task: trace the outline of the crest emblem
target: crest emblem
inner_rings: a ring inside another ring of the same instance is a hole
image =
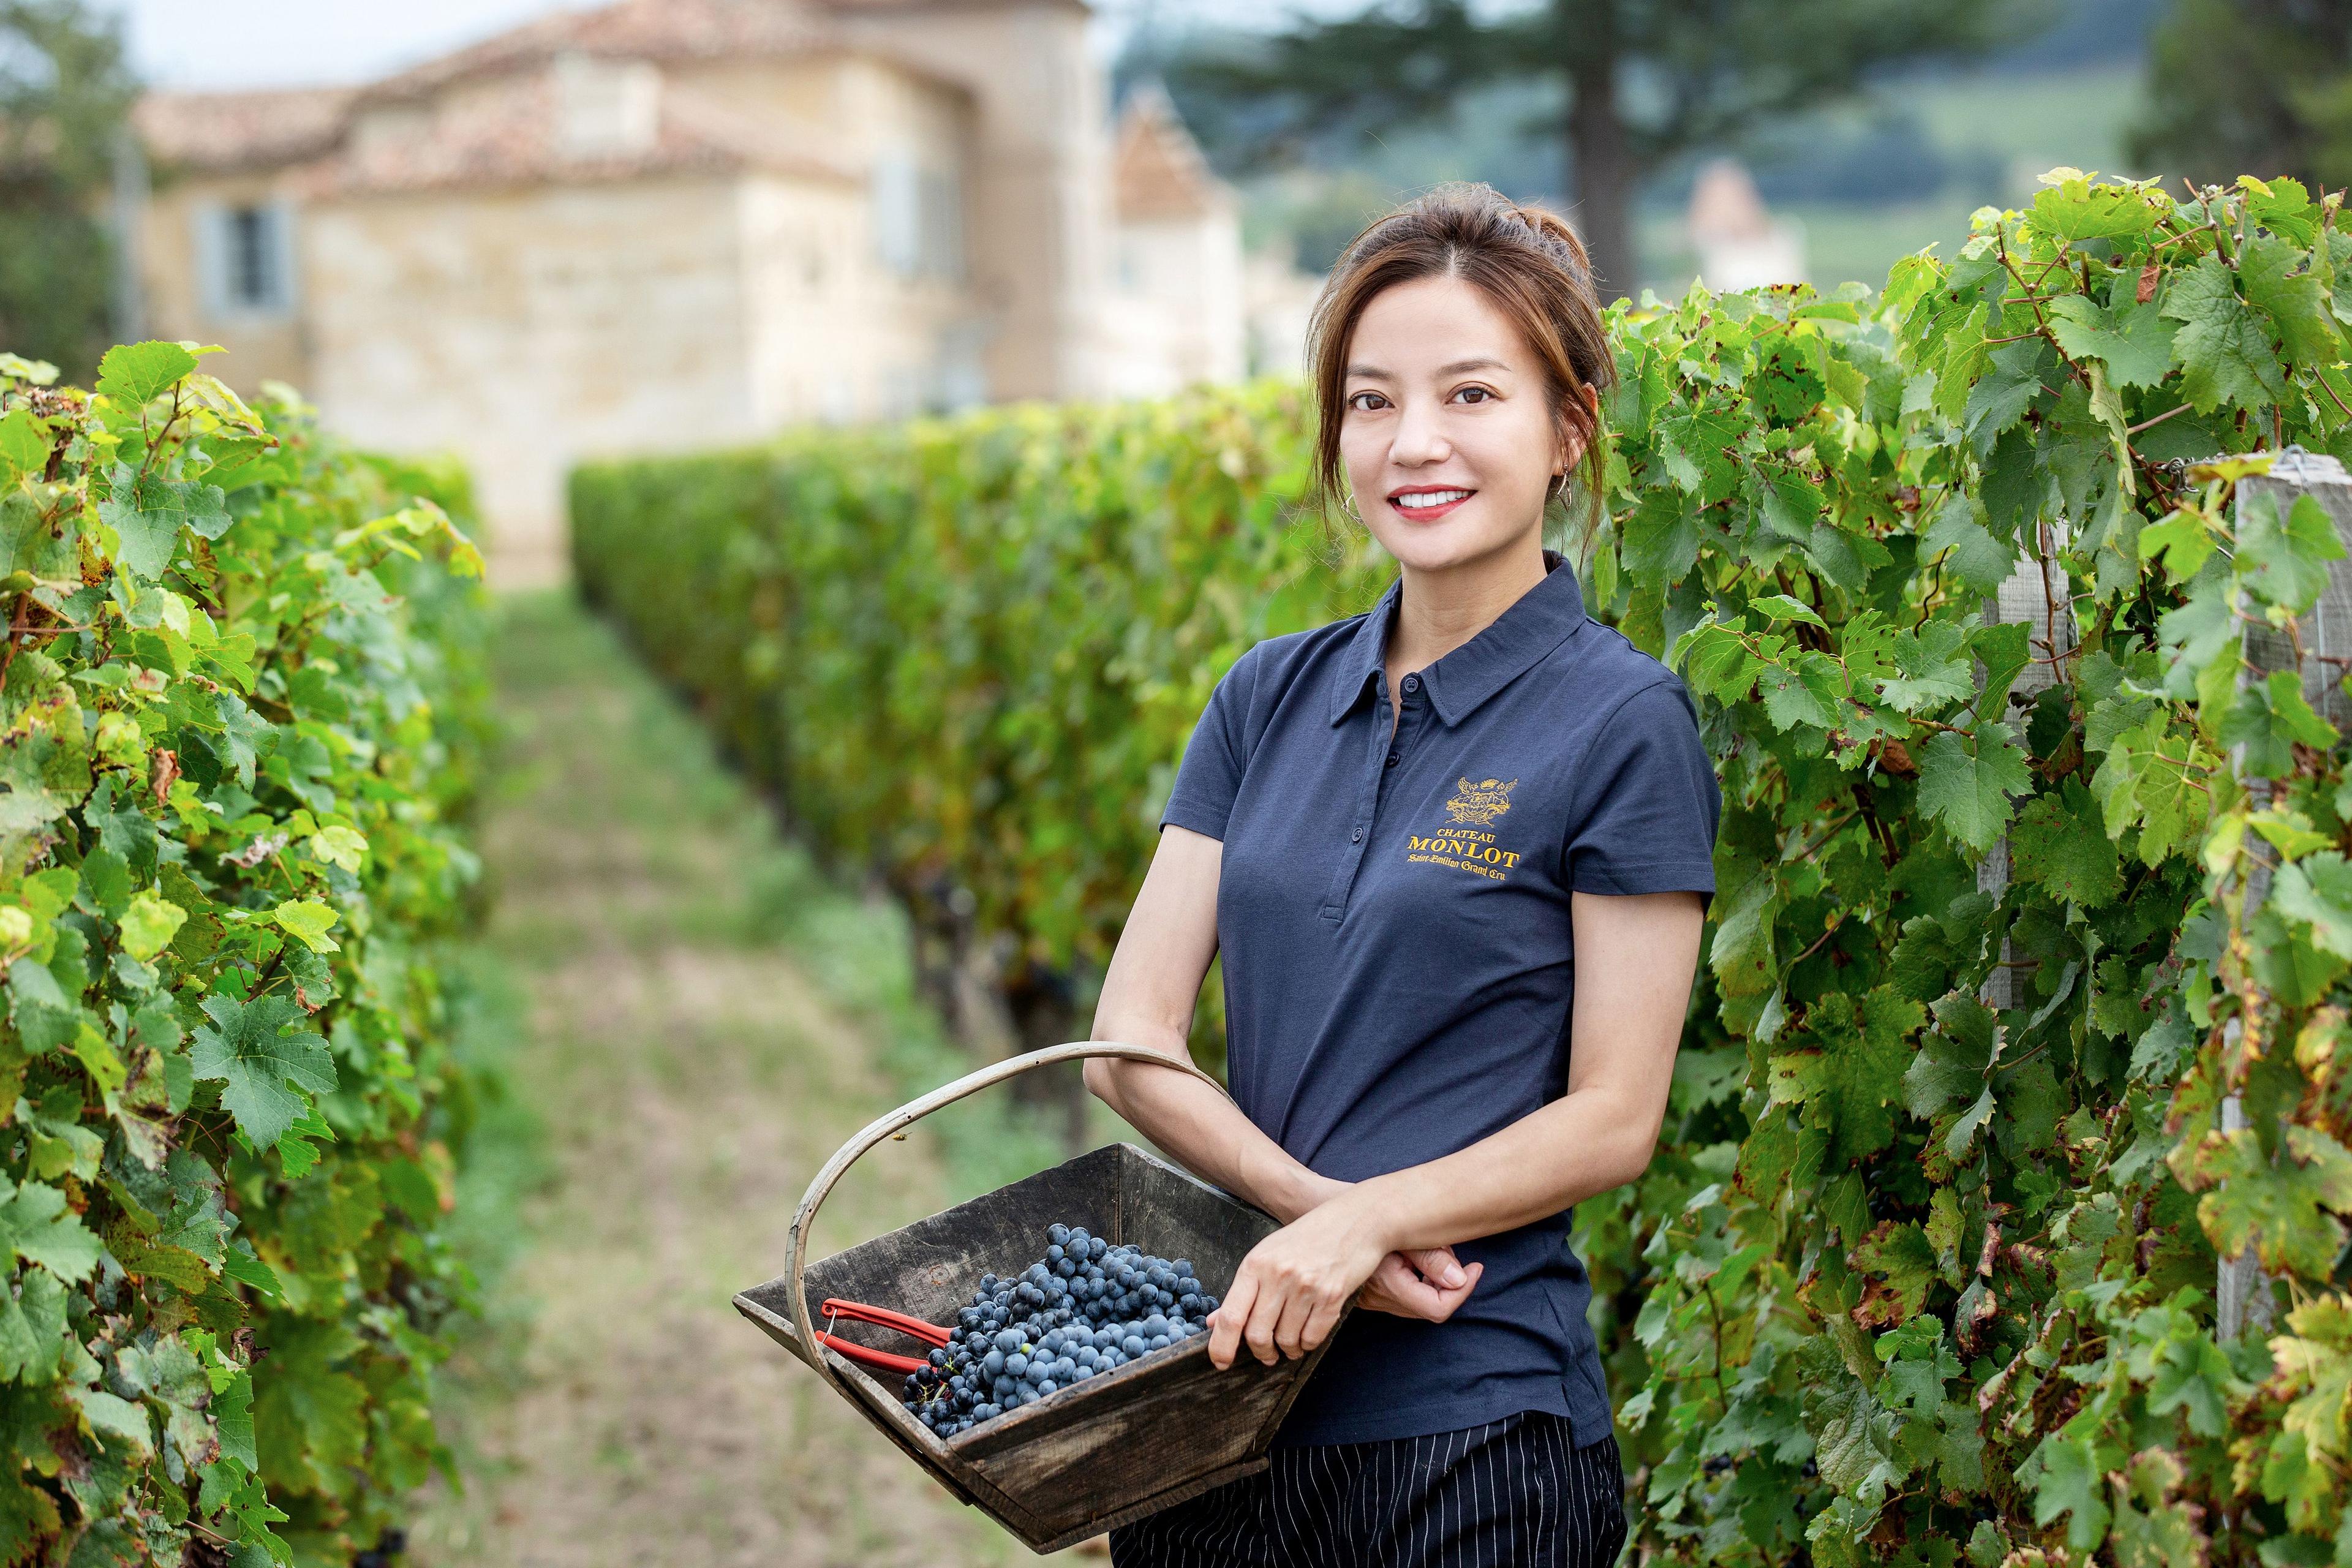
[[[1459,794],[1445,803],[1452,822],[1485,827],[1493,826],[1496,818],[1510,809],[1509,797],[1518,781],[1515,779],[1507,783],[1490,777],[1475,784],[1465,776],[1457,780]]]

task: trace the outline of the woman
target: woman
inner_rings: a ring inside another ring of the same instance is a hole
[[[1151,866],[1106,978],[1093,1034],[1182,1054],[1206,966],[1223,950],[1233,1099],[1147,1064],[1090,1062],[1088,1087],[1180,1161],[1284,1222],[1245,1258],[1212,1321],[1212,1359],[1298,1357],[1323,1342],[1351,1297],[1358,1305],[1286,1420],[1271,1468],[1112,1532],[1118,1564],[1608,1564],[1623,1541],[1622,1481],[1583,1268],[1568,1246],[1571,1205],[1636,1177],[1654,1151],[1696,963],[1720,800],[1688,697],[1671,672],[1585,614],[1573,572],[1541,542],[1548,505],[1578,488],[1597,512],[1601,460],[1599,404],[1612,366],[1585,254],[1564,222],[1480,186],[1442,189],[1371,226],[1340,262],[1318,308],[1310,358],[1319,399],[1318,475],[1402,567],[1371,613],[1253,647],[1220,682],[1185,752]]]

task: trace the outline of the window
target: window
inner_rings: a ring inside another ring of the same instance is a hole
[[[878,258],[892,274],[903,279],[917,277],[922,267],[922,219],[919,172],[912,159],[902,153],[891,153],[877,158],[872,171],[871,198],[874,237]]]
[[[198,265],[207,313],[217,317],[283,314],[292,309],[295,283],[290,208],[280,203],[255,203],[224,206],[207,205],[196,213]]]
[[[259,207],[239,207],[229,212],[228,294],[231,304],[249,310],[275,307],[281,296],[277,272],[278,260],[272,212]]]
[[[878,157],[872,170],[870,192],[874,237],[878,258],[894,276],[906,279],[925,278],[961,282],[964,271],[962,206],[958,179],[953,170],[923,167],[909,152],[894,151]]]

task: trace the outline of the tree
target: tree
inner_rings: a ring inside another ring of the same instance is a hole
[[[108,342],[114,245],[101,216],[115,157],[135,92],[118,20],[98,15],[84,0],[0,0],[0,350],[56,362],[73,378],[88,378]]]
[[[1875,68],[1934,58],[1958,58],[2021,37],[2048,15],[2047,0],[1549,0],[1499,16],[1467,0],[1385,0],[1359,16],[1331,22],[1300,18],[1287,32],[1261,38],[1221,37],[1179,58],[1168,72],[1191,120],[1246,165],[1285,161],[1318,139],[1446,118],[1471,90],[1535,78],[1564,89],[1553,132],[1562,141],[1573,183],[1576,221],[1605,291],[1626,293],[1640,280],[1631,205],[1641,178],[1680,153],[1729,143],[1769,118],[1808,110],[1854,90]]]
[[[2240,174],[2294,176],[2314,186],[2352,184],[2352,4],[2346,0],[2179,0],[2152,41],[2147,105],[2130,142],[2130,153],[2144,169],[2225,183]]]

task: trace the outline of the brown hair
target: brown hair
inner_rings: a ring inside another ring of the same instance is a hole
[[[1514,203],[1484,184],[1452,184],[1435,188],[1365,228],[1343,254],[1318,300],[1310,326],[1307,357],[1318,405],[1314,477],[1327,506],[1347,493],[1339,445],[1346,363],[1355,328],[1370,300],[1391,286],[1433,276],[1456,277],[1478,289],[1517,329],[1544,368],[1553,415],[1583,444],[1580,462],[1586,501],[1582,540],[1588,541],[1601,516],[1606,459],[1605,434],[1589,396],[1610,386],[1615,370],[1586,250],[1563,217],[1539,205]]]

